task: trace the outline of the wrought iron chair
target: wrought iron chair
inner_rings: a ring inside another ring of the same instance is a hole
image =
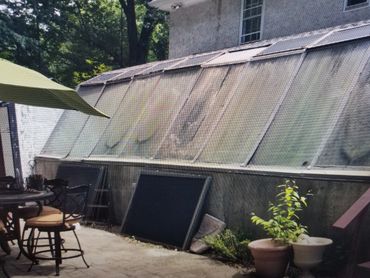
[[[86,210],[86,206],[89,187],[86,185],[72,187],[66,186],[59,188],[58,196],[54,202],[59,202],[61,213],[37,216],[26,220],[24,230],[31,229],[27,239],[27,251],[32,259],[32,263],[28,271],[32,269],[33,265],[37,264],[39,260],[51,260],[55,261],[56,273],[57,277],[60,271],[59,266],[63,260],[79,257],[82,257],[83,261],[88,268],[89,266],[84,257],[84,251],[82,250],[80,242],[75,231],[76,224],[80,222],[83,218]],[[77,242],[78,248],[65,248],[61,236],[61,232],[73,232]],[[43,238],[34,235],[36,228],[40,232],[44,232],[48,233],[48,238]],[[46,239],[48,240],[48,244],[41,244],[38,242]],[[50,254],[49,256],[45,256],[45,254]]]
[[[6,229],[4,224],[2,220],[0,220],[0,243],[3,249],[4,249],[3,246],[4,245],[8,247],[7,243],[6,234]],[[0,263],[1,269],[3,273],[6,278],[10,277],[5,268],[5,261],[0,256]],[[10,253],[10,249],[8,253],[5,249],[6,254],[8,254]]]

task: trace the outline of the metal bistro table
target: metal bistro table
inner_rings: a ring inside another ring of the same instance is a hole
[[[42,208],[42,202],[51,198],[55,193],[48,191],[26,191],[4,190],[0,190],[0,207],[4,208],[4,210],[12,213],[11,223],[7,223],[6,225],[8,232],[7,240],[17,240],[18,245],[21,252],[28,258],[30,258],[23,248],[22,235],[20,225],[20,220],[17,211],[18,205],[23,205],[28,202],[36,202],[39,207],[40,213]]]

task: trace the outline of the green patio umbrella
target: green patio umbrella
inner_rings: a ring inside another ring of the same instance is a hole
[[[35,71],[15,64],[3,59],[0,59],[0,101],[5,101],[28,105],[62,109],[77,110],[87,114],[109,118],[108,116],[91,106],[79,96],[77,92],[72,89],[59,84],[51,80],[45,76]]]

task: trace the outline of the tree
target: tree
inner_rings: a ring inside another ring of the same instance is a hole
[[[0,6],[0,57],[7,59],[39,71],[66,85],[73,86],[104,71],[144,63],[148,60],[166,59],[167,55],[168,27],[165,21],[165,14],[148,7],[146,0],[129,0],[125,1],[113,0],[3,0]],[[123,3],[125,10],[121,8]]]
[[[164,23],[166,19],[164,13],[148,5],[149,0],[119,0],[120,3],[126,17],[127,33],[129,56],[129,65],[135,65],[147,62],[152,36],[157,26],[163,26],[157,30],[162,32],[162,34],[167,32],[162,29],[166,27]],[[144,10],[142,18],[141,31],[139,28],[137,12],[138,9]],[[167,52],[166,48],[161,50],[162,51],[156,53],[156,56],[162,58],[167,55],[162,55]],[[168,40],[168,34],[166,40]]]

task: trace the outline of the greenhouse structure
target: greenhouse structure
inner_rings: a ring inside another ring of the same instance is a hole
[[[331,226],[369,187],[370,179],[370,24],[350,25],[248,44],[233,48],[176,59],[150,63],[104,73],[79,85],[79,94],[90,104],[112,117],[108,119],[90,116],[74,111],[65,111],[36,161],[37,171],[49,178],[55,177],[57,166],[63,163],[82,165],[101,165],[107,167],[107,182],[111,187],[115,223],[120,224],[127,210],[135,184],[142,170],[211,176],[212,180],[205,204],[205,212],[220,219],[233,229],[241,229],[252,235],[263,236],[261,230],[250,222],[250,213],[265,215],[268,202],[274,199],[276,188],[286,178],[295,179],[303,191],[311,190],[312,196],[301,220],[308,227],[310,234],[330,237],[349,248],[352,236],[345,236],[351,231],[339,231]],[[361,235],[363,246],[370,246],[369,229],[364,227]],[[368,250],[362,250],[358,256],[369,257]]]

